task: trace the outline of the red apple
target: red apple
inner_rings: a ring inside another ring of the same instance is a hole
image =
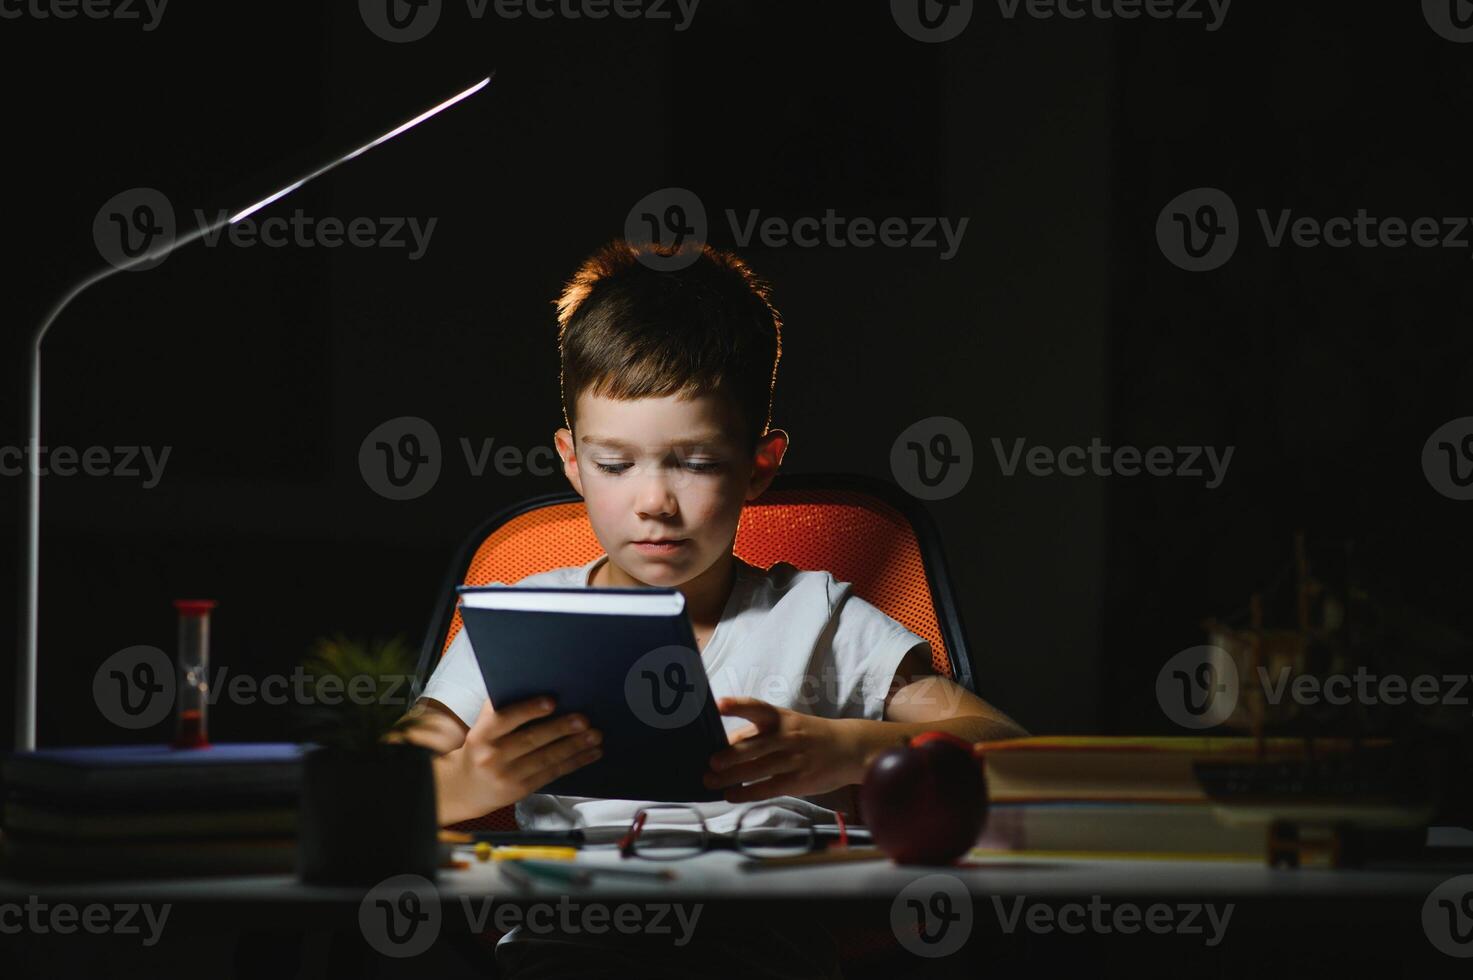
[[[986,821],[988,799],[983,771],[970,743],[946,732],[930,731],[915,736],[907,744],[884,750],[869,763],[861,788],[860,808],[875,845],[899,864],[953,865],[973,847]]]

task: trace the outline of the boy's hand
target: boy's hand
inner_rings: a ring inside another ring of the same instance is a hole
[[[733,787],[724,794],[727,802],[744,802],[786,795],[815,795],[850,784],[857,751],[841,721],[795,712],[751,697],[729,697],[718,700],[719,713],[747,718],[754,724],[731,735],[732,745],[712,755],[705,781],[707,788]],[[755,780],[750,786],[740,785]]]
[[[494,710],[488,698],[475,724],[467,731],[463,746],[435,761],[442,823],[451,823],[481,815],[514,803],[557,778],[600,758],[602,732],[588,729],[586,717],[576,714],[554,718],[544,717],[554,710],[553,698],[533,698]]]

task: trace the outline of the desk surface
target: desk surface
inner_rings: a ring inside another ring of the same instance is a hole
[[[671,868],[679,877],[669,882],[597,877],[588,885],[537,882],[529,892],[500,874],[496,862],[475,862],[463,870],[442,870],[434,886],[441,897],[488,896],[511,900],[560,895],[652,897],[691,899],[871,900],[892,898],[910,882],[938,873],[954,876],[975,896],[1024,895],[1041,899],[1085,895],[1143,896],[1349,899],[1368,896],[1422,898],[1448,877],[1473,872],[1471,865],[1391,870],[1270,868],[1260,862],[1091,858],[1027,854],[976,854],[961,866],[898,866],[885,859],[756,871],[740,870],[744,856],[723,850],[668,863],[621,858],[613,847],[591,847],[580,853],[577,863],[635,868]],[[56,899],[263,903],[358,903],[366,889],[303,885],[290,874],[147,881],[31,883],[0,877],[0,901],[38,893]]]

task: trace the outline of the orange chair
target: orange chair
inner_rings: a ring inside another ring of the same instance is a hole
[[[766,492],[743,509],[734,546],[735,555],[761,569],[783,560],[801,569],[830,571],[837,580],[852,582],[853,592],[931,643],[934,670],[975,692],[965,637],[934,524],[919,503],[889,483],[855,475],[779,475]],[[458,584],[514,583],[529,575],[559,567],[585,564],[604,553],[590,526],[582,497],[569,490],[529,499],[500,511],[474,532],[458,554],[441,589],[420,656],[418,676],[423,684],[462,626],[454,590]],[[512,806],[456,825],[465,830],[517,829]],[[858,819],[857,795],[850,815]]]

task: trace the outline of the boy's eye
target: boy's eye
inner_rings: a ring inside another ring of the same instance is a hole
[[[684,466],[693,472],[702,473],[716,472],[721,466],[721,462],[713,461],[686,460]],[[594,465],[601,472],[613,475],[621,473],[632,464],[627,463],[609,464],[595,461]]]

